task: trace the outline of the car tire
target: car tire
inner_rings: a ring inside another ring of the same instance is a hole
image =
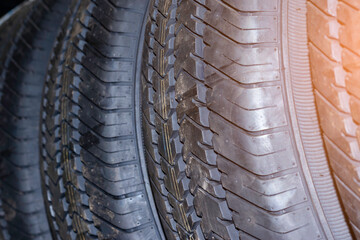
[[[360,207],[359,177],[358,170],[360,157],[359,134],[360,117],[359,112],[360,101],[358,73],[360,69],[358,65],[360,58],[360,47],[357,43],[360,39],[356,32],[357,24],[355,20],[360,16],[360,5],[355,1],[346,1],[328,0],[323,2],[313,1],[308,1],[308,25],[310,58],[312,78],[315,89],[315,93],[318,112],[326,148],[339,192],[352,229],[356,238],[360,239],[360,222],[357,211]],[[319,23],[316,25],[310,23],[315,21]]]
[[[45,0],[32,2],[29,11],[19,23],[15,22],[10,34],[6,38],[8,42],[1,51],[1,59],[2,63],[1,74],[2,87],[0,117],[0,137],[2,145],[0,156],[2,176],[1,187],[1,198],[5,221],[2,228],[5,239],[50,239],[51,237],[47,220],[40,179],[39,133],[42,93],[45,76],[52,48],[64,14],[67,8],[66,1],[52,1]]]
[[[147,12],[148,1],[139,0],[133,1],[108,0],[84,1],[72,1],[72,10],[66,18],[54,49],[44,89],[42,134],[43,144],[42,151],[43,182],[49,210],[49,220],[55,238],[68,239],[119,239],[128,240],[151,239],[164,239],[148,181],[142,145],[140,105],[140,71],[144,24],[144,18]]]
[[[143,68],[143,106],[146,153],[151,184],[162,224],[168,239],[282,239],[351,239],[350,231],[341,206],[327,160],[320,132],[314,99],[308,56],[305,0],[222,1],[210,0],[195,1],[189,0],[177,1],[166,0],[152,2],[149,12]]]

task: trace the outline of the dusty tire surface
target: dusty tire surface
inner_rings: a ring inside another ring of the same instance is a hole
[[[66,5],[63,0],[56,3],[44,0],[35,2],[20,23],[14,21],[15,33],[5,38],[10,40],[1,51],[1,79],[2,89],[0,114],[1,118],[0,129],[0,136],[2,144],[1,155],[2,180],[1,185],[1,200],[5,215],[6,224],[2,224],[5,239],[50,239],[51,237],[45,211],[45,207],[41,188],[39,164],[39,129],[42,92],[46,70],[52,48]]]
[[[327,0],[325,1],[308,1],[308,14],[309,22],[308,26],[309,38],[310,59],[313,83],[315,87],[316,101],[325,143],[331,165],[346,213],[356,238],[360,239],[360,223],[359,216],[360,200],[359,183],[360,177],[358,173],[360,156],[359,140],[360,108],[360,86],[358,77],[360,70],[359,64],[360,54],[359,36],[357,32],[358,24],[357,20],[360,16],[360,4],[356,1],[347,1]],[[310,24],[311,21],[318,21],[318,26]]]
[[[211,0],[191,1],[162,0],[164,1],[151,1],[147,25],[143,58],[143,124],[147,162],[152,189],[165,234],[168,239],[280,239],[351,239],[351,235],[338,198],[322,141],[315,105],[308,55],[305,0],[221,1]]]
[[[51,59],[44,89],[42,132],[43,181],[44,193],[47,197],[48,215],[54,239],[117,239],[128,240],[151,239],[162,239],[162,232],[147,179],[142,147],[140,108],[139,94],[140,90],[139,77],[142,47],[143,24],[149,2],[141,0],[132,1],[108,0],[80,1],[72,0],[71,9],[66,16]]]

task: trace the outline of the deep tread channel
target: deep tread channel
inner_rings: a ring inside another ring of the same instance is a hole
[[[145,15],[148,5],[148,1],[85,0],[81,1],[73,0],[71,10],[64,21],[62,31],[58,36],[52,59],[49,66],[43,102],[42,147],[44,178],[44,189],[47,196],[51,224],[55,237],[62,239],[118,239],[127,240],[150,239],[161,239],[161,227],[156,224],[156,210],[151,207],[152,198],[145,188],[145,177],[142,171],[141,155],[138,145],[138,130],[136,124],[141,118],[136,113],[138,97],[136,87],[141,87],[136,81],[140,65],[138,61],[138,46],[142,45],[141,37]]]
[[[40,0],[32,3],[28,13],[18,24],[15,20],[13,33],[8,36],[10,40],[1,51],[1,82],[2,86],[0,136],[2,144],[1,155],[2,170],[1,193],[2,204],[5,212],[6,225],[1,224],[7,233],[3,238],[8,239],[51,239],[41,187],[39,163],[39,128],[42,92],[48,62],[50,58],[51,51],[63,17],[68,6],[66,0],[55,1],[47,0]]]
[[[292,37],[291,27],[296,24],[287,19],[282,19],[283,6],[289,5],[290,12],[298,11],[297,19],[305,19],[305,1],[295,6],[299,1],[262,0],[257,1],[177,0],[151,1],[143,60],[143,97],[144,129],[148,166],[153,191],[167,239],[251,239],[323,239],[335,237],[342,239],[351,238],[343,216],[326,159],[317,120],[310,78],[298,88],[294,79],[294,96],[289,97],[287,86],[292,84],[291,79],[283,70],[283,44],[282,21],[289,21],[289,38]],[[301,94],[295,95],[303,85],[309,89],[308,114],[301,109]],[[306,63],[306,50],[298,54],[291,51],[295,55],[289,65],[297,71],[296,58],[304,53]],[[301,29],[306,39],[306,26],[303,20]],[[293,124],[298,121],[300,130],[299,134]],[[315,137],[307,135],[309,129],[314,132]],[[294,100],[297,107],[289,106]],[[308,64],[304,71],[309,75]],[[334,213],[339,217],[332,221]],[[302,41],[299,46],[307,48]]]

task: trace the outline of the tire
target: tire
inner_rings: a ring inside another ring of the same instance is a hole
[[[359,183],[360,177],[358,173],[360,156],[359,139],[359,130],[360,119],[359,115],[360,97],[358,74],[359,70],[358,62],[360,58],[360,47],[357,43],[360,38],[356,32],[357,26],[356,20],[360,15],[360,4],[355,1],[345,1],[329,0],[321,2],[308,1],[308,14],[309,22],[316,20],[320,24],[316,26],[308,24],[311,70],[320,122],[329,159],[346,213],[353,231],[356,238],[360,240],[360,222],[357,211],[360,207],[360,200]]]
[[[34,2],[26,16],[18,23],[14,22],[16,26],[12,29],[13,33],[9,34],[10,38],[6,48],[2,50],[2,63],[1,74],[2,88],[0,118],[0,137],[2,144],[1,155],[1,170],[2,174],[1,189],[1,197],[2,205],[5,215],[6,224],[2,224],[4,239],[51,239],[49,228],[47,220],[41,186],[39,165],[39,133],[42,92],[44,80],[51,51],[63,14],[67,7],[62,0],[57,2],[44,0]]]
[[[143,122],[147,164],[156,205],[167,239],[302,239],[351,239],[351,235],[338,198],[326,157],[318,123],[309,68],[306,23],[306,0],[301,0],[225,1],[207,0],[196,1],[188,0],[151,1],[148,19],[143,58]]]
[[[151,239],[164,239],[148,181],[142,147],[140,105],[140,69],[144,29],[143,24],[147,9],[148,2],[143,0],[96,0],[92,1],[86,0],[79,1],[73,0],[70,14],[66,16],[52,55],[44,89],[42,136],[42,160],[44,193],[47,197],[48,215],[54,239],[117,239],[128,240]]]
[[[12,45],[11,41],[14,37],[23,22],[28,15],[34,3],[33,1],[22,4],[12,11],[8,13],[0,19],[0,60],[1,72],[4,66],[3,66],[7,56],[7,49]],[[10,237],[7,231],[7,224],[5,218],[5,213],[2,207],[2,203],[0,198],[0,239],[9,239]],[[1,172],[0,173],[0,180],[4,177],[3,169],[0,165]],[[4,88],[3,87],[3,79],[1,79],[0,84],[0,89]],[[3,148],[5,144],[2,141],[1,145]],[[0,91],[0,99],[2,95],[2,91]],[[2,163],[4,161],[0,161]]]
[[[0,48],[0,61],[2,67],[4,65],[3,64],[6,58],[7,50],[11,45],[11,39],[13,39],[19,28],[31,9],[34,3],[34,1],[30,1],[20,5],[7,14],[0,18],[0,43],[1,41]]]

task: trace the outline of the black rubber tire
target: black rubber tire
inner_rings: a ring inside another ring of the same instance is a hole
[[[164,0],[151,2],[145,42],[143,73],[143,105],[145,141],[149,174],[156,203],[167,239],[296,239],[352,239],[340,204],[326,158],[317,118],[309,69],[306,23],[306,0],[200,0]]]
[[[34,3],[34,0],[21,5],[14,9],[10,12],[3,16],[0,20],[0,72],[2,72],[4,68],[4,64],[6,60],[7,56],[7,51],[11,46],[12,42],[11,41],[14,37],[31,10]],[[2,202],[0,197],[0,239],[2,240],[10,238],[9,234],[7,230],[7,223],[5,219],[5,213],[2,207]],[[3,78],[1,78],[0,85],[0,99],[2,95],[3,82]],[[0,166],[0,179],[2,179],[4,174],[2,171],[4,167]],[[2,141],[0,144],[1,147],[5,147],[5,145]],[[0,160],[1,164],[4,162]]]
[[[1,41],[0,48],[0,66],[1,66],[0,70],[2,73],[3,69],[3,65],[6,59],[7,51],[11,45],[11,41],[14,37],[31,9],[34,3],[34,1],[30,1],[20,5],[7,14],[0,18],[0,43]]]
[[[140,108],[140,67],[143,42],[144,20],[146,14],[148,2],[144,0],[85,0],[79,1],[73,0],[70,14],[66,16],[51,59],[44,91],[42,136],[43,176],[44,190],[47,200],[50,225],[55,239],[120,239],[124,240],[163,239],[161,227],[156,211],[148,181],[142,147]]]
[[[54,41],[60,26],[63,15],[67,7],[66,1],[61,0],[57,1],[44,0],[33,3],[29,12],[19,25],[12,29],[13,33],[8,35],[8,45],[2,52],[1,76],[2,90],[0,116],[0,138],[2,143],[1,154],[1,170],[2,174],[1,185],[1,198],[5,216],[6,224],[2,224],[5,239],[50,239],[51,237],[46,215],[40,180],[39,133],[42,92],[47,67]]]
[[[357,19],[360,17],[360,6],[359,1],[349,1],[327,0],[322,2],[314,1],[308,1],[308,14],[309,22],[308,27],[311,70],[319,116],[324,139],[330,162],[345,210],[356,239],[360,239],[360,220],[359,216],[360,202],[360,177],[359,173],[360,149],[359,129],[360,123],[360,97],[359,72],[360,50]],[[319,24],[309,24],[315,21]]]

